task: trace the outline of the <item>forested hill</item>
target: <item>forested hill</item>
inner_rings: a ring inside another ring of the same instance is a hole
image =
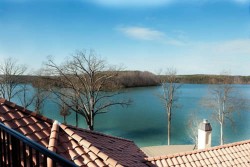
[[[163,75],[156,75],[150,72],[146,71],[120,71],[122,72],[118,72],[118,74],[115,79],[114,82],[118,83],[119,87],[129,88],[130,87],[138,87],[155,86],[160,85],[160,80],[165,77],[167,76]],[[199,74],[195,75],[178,75],[176,76],[179,83],[200,84],[208,84],[215,83],[223,76],[217,75],[208,75]],[[39,78],[38,76],[26,75],[22,75],[24,76],[15,76],[20,83],[35,83]],[[232,83],[237,84],[250,84],[250,76],[230,76],[231,80],[232,78]]]
[[[178,75],[179,81],[179,82],[183,83],[200,84],[215,84],[224,76],[220,75],[210,75],[199,74],[195,75]],[[250,84],[250,76],[228,76],[231,80],[233,84]]]

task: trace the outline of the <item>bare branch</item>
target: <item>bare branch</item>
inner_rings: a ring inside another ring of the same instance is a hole
[[[177,107],[178,95],[177,97],[178,91],[178,90],[181,86],[181,84],[178,84],[177,76],[176,74],[176,70],[172,68],[168,68],[170,69],[167,69],[166,75],[162,76],[160,76],[160,81],[162,88],[162,94],[158,96],[162,101],[166,111],[167,115],[167,125],[168,141],[168,145],[170,145],[171,133],[171,126],[172,114],[173,109]]]
[[[7,99],[9,101],[19,93],[22,90],[18,89],[19,81],[17,76],[23,75],[27,69],[26,66],[17,64],[17,61],[11,58],[6,58],[2,64],[0,64],[0,96]]]
[[[57,65],[52,59],[49,59],[47,65],[47,71],[51,71],[52,77],[57,85],[61,85],[56,87],[55,85],[51,87],[51,91],[55,94],[57,98],[64,102],[64,104],[68,107],[73,111],[82,115],[85,119],[90,130],[94,130],[94,118],[97,113],[105,113],[104,109],[114,105],[127,105],[129,101],[115,101],[113,98],[121,93],[119,91],[109,92],[108,93],[103,90],[107,88],[108,85],[110,89],[113,84],[109,84],[116,75],[118,71],[113,71],[107,63],[102,59],[97,57],[93,51],[92,51],[87,55],[86,51],[78,51],[73,55],[65,62],[61,65]]]
[[[211,85],[209,88],[209,93],[207,97],[203,99],[202,104],[202,105],[206,107],[212,111],[212,115],[216,121],[220,124],[220,145],[224,144],[224,131],[225,119],[227,119],[230,123],[231,121],[232,128],[234,124],[233,116],[232,114],[246,107],[246,104],[244,99],[243,98],[239,98],[240,96],[236,93],[238,93],[236,89],[232,83],[233,83],[232,77],[229,76],[228,73],[223,73],[217,80],[213,80],[216,84]]]

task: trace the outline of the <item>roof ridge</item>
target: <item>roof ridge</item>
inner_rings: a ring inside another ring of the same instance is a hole
[[[19,105],[17,105],[17,104],[7,100],[3,98],[0,98],[0,103],[2,103],[6,105],[7,106],[19,111],[29,115],[31,115],[43,121],[45,121],[51,124],[53,124],[54,120],[44,116],[35,112],[33,112]]]
[[[93,145],[88,141],[82,137],[80,136],[70,129],[71,127],[67,125],[63,124],[58,125],[64,130],[66,134],[67,134],[72,138],[75,140],[84,147],[85,147],[91,151],[98,157],[99,157],[105,162],[110,165],[115,166],[119,164],[118,161],[115,160],[99,149]]]
[[[117,139],[129,142],[133,142],[134,144],[134,141],[127,139],[121,137],[113,136],[99,132],[95,131],[91,131],[83,128],[79,128],[71,125],[66,125],[69,127],[77,130],[82,131],[89,133],[93,133],[97,135],[104,136],[115,139]]]
[[[152,157],[146,157],[145,159],[148,161],[159,160],[169,158],[174,158],[180,156],[188,155],[204,152],[213,150],[217,150],[225,148],[233,147],[233,146],[245,144],[250,143],[250,140],[246,140],[242,141],[231,143],[226,144],[212,147],[203,149],[197,150],[186,152],[172,154],[160,156]]]
[[[58,125],[59,123],[56,119],[52,125],[51,130],[51,131],[49,139],[48,149],[52,151],[52,152],[56,152],[56,146],[58,138],[59,129],[59,125]]]
[[[59,132],[59,127],[58,123],[59,124],[57,120],[55,120],[52,125],[51,129],[51,133],[50,134],[48,148],[47,146],[48,150],[49,150],[56,153],[57,151],[57,143]],[[48,166],[52,166],[53,162],[52,159],[48,158],[47,160]]]

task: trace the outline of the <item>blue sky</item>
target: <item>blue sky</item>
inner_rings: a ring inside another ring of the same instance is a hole
[[[3,58],[10,57],[14,57],[20,63],[28,65],[32,70],[41,67],[42,62],[46,61],[47,55],[52,55],[57,62],[61,62],[69,55],[80,49],[94,49],[98,55],[106,59],[111,64],[124,66],[126,70],[135,70],[150,71],[156,73],[161,69],[163,70],[172,67],[177,69],[178,74],[218,74],[222,71],[229,71],[235,75],[250,75],[250,0],[244,0],[131,0],[0,0],[0,62]]]

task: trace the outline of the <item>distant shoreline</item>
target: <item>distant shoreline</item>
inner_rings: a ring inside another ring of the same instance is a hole
[[[160,84],[160,80],[166,76],[164,75],[156,75],[150,72],[146,71],[120,71],[115,79],[115,82],[117,82],[120,88],[125,88],[142,87],[159,86]],[[213,75],[199,74],[196,74],[192,75],[176,75],[178,82],[178,83],[189,84],[216,84],[216,81],[220,79],[223,76],[219,75]],[[250,84],[250,76],[228,76],[232,79],[232,84]],[[20,78],[18,79],[21,83],[29,83],[33,84],[39,77],[40,76],[27,75],[23,75],[21,76],[15,76]]]

